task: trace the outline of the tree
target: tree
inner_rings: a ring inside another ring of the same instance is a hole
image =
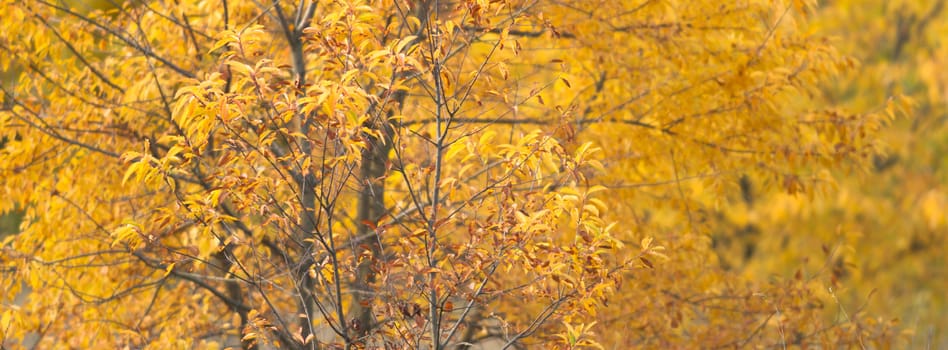
[[[731,232],[753,225],[758,233],[750,240],[733,240],[727,249],[739,249],[747,243],[756,253],[746,262],[735,261],[733,265],[749,276],[762,277],[781,271],[790,275],[799,267],[804,271],[828,271],[837,296],[848,313],[865,313],[900,318],[910,341],[894,347],[946,347],[948,340],[942,330],[947,323],[944,293],[948,273],[942,252],[945,245],[945,165],[944,161],[946,77],[941,68],[948,58],[943,34],[947,28],[945,1],[835,1],[815,10],[810,22],[837,37],[834,41],[840,52],[855,56],[861,63],[858,69],[845,73],[825,88],[827,101],[853,110],[870,109],[893,93],[903,93],[911,97],[913,107],[907,118],[900,118],[879,134],[886,147],[863,171],[836,173],[838,190],[810,201],[779,194],[759,195],[754,205],[729,207],[717,231]]]
[[[768,189],[810,195],[830,187],[829,169],[866,166],[880,150],[873,136],[897,112],[859,113],[844,113],[827,104],[819,83],[854,64],[800,22],[813,6],[800,1],[691,2],[541,1],[529,0],[269,2],[243,1],[133,1],[90,12],[47,0],[3,3],[2,36],[0,65],[20,71],[15,82],[3,85],[2,135],[7,141],[0,153],[6,211],[17,205],[26,211],[20,233],[2,241],[4,301],[25,290],[26,303],[5,310],[0,321],[4,341],[13,344],[30,335],[46,346],[63,343],[76,347],[131,347],[445,348],[497,342],[504,347],[554,343],[563,348],[611,344],[633,346],[855,344],[890,338],[889,326],[857,317],[838,323],[821,316],[815,280],[792,279],[766,284],[747,281],[716,266],[707,232],[714,208],[752,179]]]

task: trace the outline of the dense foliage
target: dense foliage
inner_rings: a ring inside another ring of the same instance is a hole
[[[0,211],[23,215],[19,230],[0,241],[0,344],[11,347],[36,343],[42,348],[462,348],[585,348],[887,347],[938,341],[916,332],[944,325],[944,280],[945,236],[944,109],[948,77],[937,69],[948,57],[938,34],[945,31],[943,2],[754,0],[734,1],[489,0],[181,1],[78,2],[0,0],[0,67],[4,72],[0,118]]]

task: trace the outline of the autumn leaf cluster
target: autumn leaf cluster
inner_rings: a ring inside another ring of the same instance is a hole
[[[840,223],[827,232],[825,213],[840,205],[845,223],[886,210],[869,205],[889,202],[852,188],[848,174],[870,175],[889,157],[888,128],[912,115],[914,92],[859,80],[886,74],[911,45],[892,47],[891,58],[879,58],[832,33],[854,31],[831,18],[856,5],[843,2],[819,6],[811,1],[625,1],[469,0],[447,1],[357,0],[329,1],[141,1],[96,5],[42,0],[2,1],[0,27],[3,108],[0,112],[0,211],[23,213],[18,233],[2,237],[0,340],[4,346],[198,348],[394,348],[537,347],[548,348],[887,347],[905,338],[897,323],[859,306],[877,280],[851,276],[862,251],[861,234],[879,227]],[[944,88],[933,53],[916,68],[933,106]],[[944,194],[926,191],[921,217],[932,232],[944,227]],[[934,39],[933,19],[915,16],[910,37]],[[931,233],[909,241],[935,242],[944,237]],[[942,11],[905,5],[903,11]]]

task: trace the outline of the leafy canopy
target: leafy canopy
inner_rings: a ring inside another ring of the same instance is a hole
[[[442,348],[471,345],[586,347],[729,347],[819,343],[831,347],[889,340],[890,324],[859,316],[838,321],[823,316],[825,279],[799,277],[768,282],[743,278],[722,266],[709,235],[718,216],[751,181],[766,191],[811,197],[835,186],[830,169],[865,169],[883,148],[874,135],[906,106],[900,99],[879,98],[865,114],[846,111],[831,104],[820,84],[856,66],[805,21],[816,10],[810,1],[541,1],[537,0],[385,1],[139,1],[94,7],[43,0],[2,1],[0,65],[7,73],[0,116],[1,211],[24,210],[20,233],[3,238],[3,310],[0,328],[3,345],[37,341],[41,346],[189,348],[242,347],[322,348],[327,347]]]

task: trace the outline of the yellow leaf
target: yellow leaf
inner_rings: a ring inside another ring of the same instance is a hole
[[[167,277],[172,272],[174,268],[176,263],[174,262],[172,263],[167,265],[165,269],[165,273],[164,273],[163,277]]]

